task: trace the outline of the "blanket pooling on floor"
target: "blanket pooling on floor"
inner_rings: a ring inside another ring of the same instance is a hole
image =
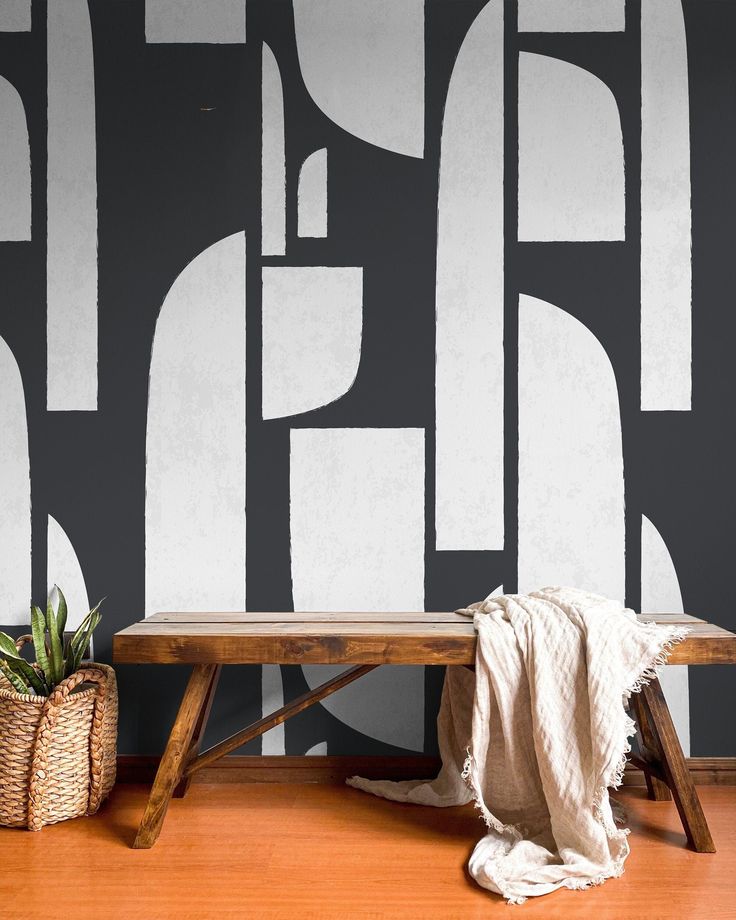
[[[561,888],[584,888],[621,874],[629,850],[626,830],[615,825],[607,789],[620,785],[635,726],[623,702],[656,674],[654,667],[663,663],[673,644],[685,637],[687,629],[639,621],[634,612],[613,601],[575,589],[555,587],[528,594],[492,597],[457,612],[472,617],[478,637],[475,672],[460,666],[447,668],[438,722],[438,738],[443,767],[435,780],[394,782],[349,778],[352,786],[392,800],[443,807],[476,802],[488,829],[468,861],[470,874],[481,885],[514,903]]]

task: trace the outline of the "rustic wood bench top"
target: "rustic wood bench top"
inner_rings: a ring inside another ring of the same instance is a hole
[[[372,664],[462,665],[474,663],[476,639],[471,618],[451,612],[265,612],[203,613],[160,612],[131,626],[114,636],[114,658],[117,663],[318,664]],[[687,625],[691,630],[690,636],[674,648],[668,663],[693,665],[736,663],[736,635],[701,619],[683,614],[644,614],[640,615],[643,620]]]

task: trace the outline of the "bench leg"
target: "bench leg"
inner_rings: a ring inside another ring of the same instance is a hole
[[[194,667],[185,691],[150,793],[149,798],[133,847],[145,849],[153,846],[159,835],[173,792],[180,779],[198,722],[207,704],[217,665],[207,664]]]
[[[192,781],[193,776],[185,774],[187,769],[196,759],[199,753],[204,732],[207,724],[220,676],[222,665],[216,665],[212,675],[205,699],[198,717],[187,754],[184,759],[182,770],[183,775],[174,791],[173,796],[177,798],[183,798],[187,793]]]
[[[645,749],[651,752],[658,752],[658,748],[640,693],[630,695],[630,704],[632,711],[638,725],[641,742]],[[646,768],[646,763],[641,764],[644,775],[649,799],[657,801],[671,800],[671,794],[668,786],[663,780],[654,775]]]
[[[641,704],[651,731],[652,753],[659,762],[664,779],[672,794],[689,843],[698,852],[715,852],[715,848],[695,786],[685,760],[660,683],[656,679],[641,689]]]

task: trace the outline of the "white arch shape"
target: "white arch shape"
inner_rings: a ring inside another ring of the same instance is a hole
[[[31,174],[29,138],[25,111],[21,97],[13,85],[6,78],[0,77],[0,124],[2,128],[2,143],[0,147],[0,241],[26,241],[31,239]]]
[[[146,444],[146,616],[160,609],[195,610],[244,610],[246,526],[245,503],[246,438],[245,421],[245,235],[240,231],[212,245],[188,264],[169,290],[157,321],[151,359]]]
[[[548,241],[623,240],[625,236],[625,189],[622,133],[617,103],[608,86],[590,72],[564,61],[538,54],[523,52],[519,54],[519,172],[518,239],[524,241]]]
[[[303,78],[308,91],[319,108],[339,126],[354,136],[387,150],[421,159],[424,152],[424,0],[304,0],[293,0],[298,55]]]
[[[519,0],[518,11],[518,27],[520,32],[616,32],[625,30],[625,0]]]
[[[48,515],[47,532],[47,582],[49,594],[56,584],[64,593],[68,608],[67,629],[72,630],[79,626],[90,609],[89,599],[84,576],[75,550],[65,531],[53,516]]]
[[[328,217],[327,196],[327,148],[322,148],[312,152],[304,161],[300,170],[298,185],[298,233],[299,237],[322,238],[327,236]]]
[[[584,325],[558,307],[524,294],[519,298],[519,406],[518,591],[526,593],[547,585],[570,585],[623,601],[625,593],[624,544],[625,540],[623,456],[618,391],[610,361],[600,342]]]
[[[279,66],[271,49],[264,43],[262,49],[262,188],[261,199],[262,221],[262,254],[267,255],[284,255],[286,251],[286,182],[284,109],[282,84]]]
[[[31,576],[31,508],[30,469],[25,395],[21,375],[13,353],[4,339],[0,338],[0,429],[0,525],[0,621],[4,625],[18,625],[30,623]]]

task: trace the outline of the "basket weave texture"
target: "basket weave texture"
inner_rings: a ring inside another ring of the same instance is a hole
[[[115,674],[112,668],[103,664],[89,662],[56,687],[48,698],[16,693],[4,679],[0,677],[0,825],[39,830],[45,825],[96,812],[115,782],[118,702]],[[19,648],[29,636],[18,641]]]

